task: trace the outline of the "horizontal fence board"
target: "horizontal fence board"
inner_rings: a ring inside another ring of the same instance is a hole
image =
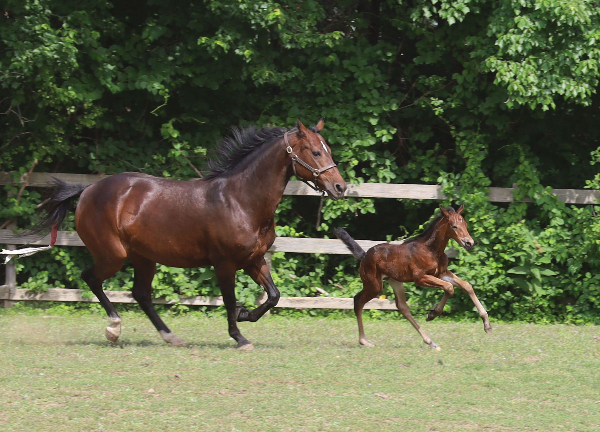
[[[442,187],[438,185],[406,184],[363,183],[358,185],[348,184],[346,197],[365,198],[423,199],[432,200],[443,200],[447,198],[442,194]],[[92,184],[109,175],[54,173],[32,173],[27,184],[34,187],[48,187],[53,185],[53,176],[69,183],[76,183],[86,185]],[[564,189],[554,189],[553,193],[558,197],[559,201],[572,204],[593,204],[600,203],[600,191],[594,190]],[[284,190],[284,195],[305,196],[318,196],[321,194],[313,190],[301,181],[290,181]],[[515,202],[513,195],[515,188],[507,188],[489,187],[489,197],[491,202]],[[10,184],[12,176],[6,172],[0,172],[0,185]],[[523,198],[522,202],[532,202],[531,198]],[[19,181],[24,182],[24,174]]]
[[[346,247],[340,240],[334,239],[298,238],[288,237],[277,237],[269,251],[274,252],[311,253],[336,254],[350,255],[350,251]],[[33,235],[19,236],[8,229],[0,230],[0,244],[45,246],[50,244],[50,234],[43,237]],[[62,246],[85,246],[76,232],[59,231],[55,245]],[[380,243],[401,244],[403,241],[395,241],[389,242],[383,241],[361,240],[357,240],[358,244],[366,250]],[[455,258],[457,254],[456,249],[450,248],[445,253],[451,258]]]
[[[81,295],[84,291],[77,289],[52,288],[40,293],[24,289],[16,289],[11,297],[9,287],[2,285],[0,289],[0,300],[23,301],[45,301],[68,302],[86,302],[99,303],[98,297],[85,298]],[[354,309],[354,298],[316,297],[281,297],[276,307],[281,308],[294,308],[298,309],[307,308],[330,309]],[[199,296],[195,297],[181,297],[177,300],[153,299],[153,304],[174,304],[178,303],[190,306],[220,306],[224,304],[221,297],[212,297]],[[104,291],[112,303],[136,303],[129,291]],[[397,310],[394,302],[386,299],[373,299],[365,305],[364,309]]]

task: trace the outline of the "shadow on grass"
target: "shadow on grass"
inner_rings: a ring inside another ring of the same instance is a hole
[[[195,349],[206,349],[235,350],[236,346],[235,343],[223,342],[222,343],[206,342],[188,343],[188,345],[184,347],[172,347],[167,343],[160,341],[145,340],[133,341],[125,340],[116,344],[107,341],[91,340],[68,341],[63,344],[69,346],[93,346],[101,348],[123,349],[129,347],[166,347],[174,349],[188,350]],[[255,343],[255,349],[269,349],[278,350],[285,349],[285,346],[277,344],[265,344],[261,343],[257,345]]]

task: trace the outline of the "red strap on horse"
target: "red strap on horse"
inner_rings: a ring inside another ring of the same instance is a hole
[[[57,239],[58,229],[58,223],[55,223],[52,228],[51,233],[51,237],[50,246],[53,247]]]

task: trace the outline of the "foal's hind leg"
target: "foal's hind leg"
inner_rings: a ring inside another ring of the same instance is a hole
[[[381,293],[383,286],[381,275],[374,273],[366,273],[361,270],[361,278],[363,282],[363,288],[354,298],[354,309],[357,320],[359,332],[359,343],[364,346],[373,347],[374,345],[366,338],[363,325],[362,314],[364,306],[367,302],[371,300]]]
[[[135,299],[159,332],[164,341],[174,346],[186,346],[187,343],[169,330],[157,313],[152,302],[152,288],[151,284],[156,270],[156,264],[153,262],[139,255],[129,255],[134,268],[134,285],[132,289],[132,294]]]
[[[81,277],[88,285],[93,293],[99,300],[101,304],[104,308],[109,318],[109,325],[104,332],[106,337],[111,343],[116,343],[121,333],[121,317],[116,310],[105,294],[102,288],[103,281],[113,276],[122,267],[125,257],[111,260],[102,260],[96,259],[94,266],[82,272]]]
[[[433,349],[437,350],[441,349],[420,327],[413,318],[410,312],[410,310],[405,298],[405,291],[403,283],[397,281],[393,279],[387,279],[387,281],[392,287],[394,291],[395,295],[395,299],[396,305],[398,309],[402,314],[413,326],[416,329],[423,339],[423,341]]]

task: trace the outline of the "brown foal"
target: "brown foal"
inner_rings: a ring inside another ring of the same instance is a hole
[[[449,240],[453,239],[468,251],[473,248],[474,242],[467,230],[467,224],[462,215],[464,207],[462,204],[456,212],[452,207],[445,208],[440,206],[441,213],[423,233],[398,245],[384,243],[374,246],[365,252],[344,229],[335,229],[336,236],[342,240],[355,257],[360,260],[360,274],[364,287],[354,298],[354,308],[358,323],[360,345],[373,346],[365,336],[362,319],[362,311],[365,304],[382,292],[384,278],[392,287],[396,297],[395,301],[398,309],[420,334],[424,342],[434,349],[439,350],[439,346],[421,329],[412,316],[405,298],[404,282],[413,282],[419,286],[440,288],[445,292],[440,302],[427,316],[427,321],[432,320],[441,314],[449,297],[454,294],[454,287],[460,287],[468,294],[476,307],[483,322],[485,331],[490,334],[492,330],[486,311],[475,294],[471,284],[462,280],[448,270],[448,259],[445,250]]]

